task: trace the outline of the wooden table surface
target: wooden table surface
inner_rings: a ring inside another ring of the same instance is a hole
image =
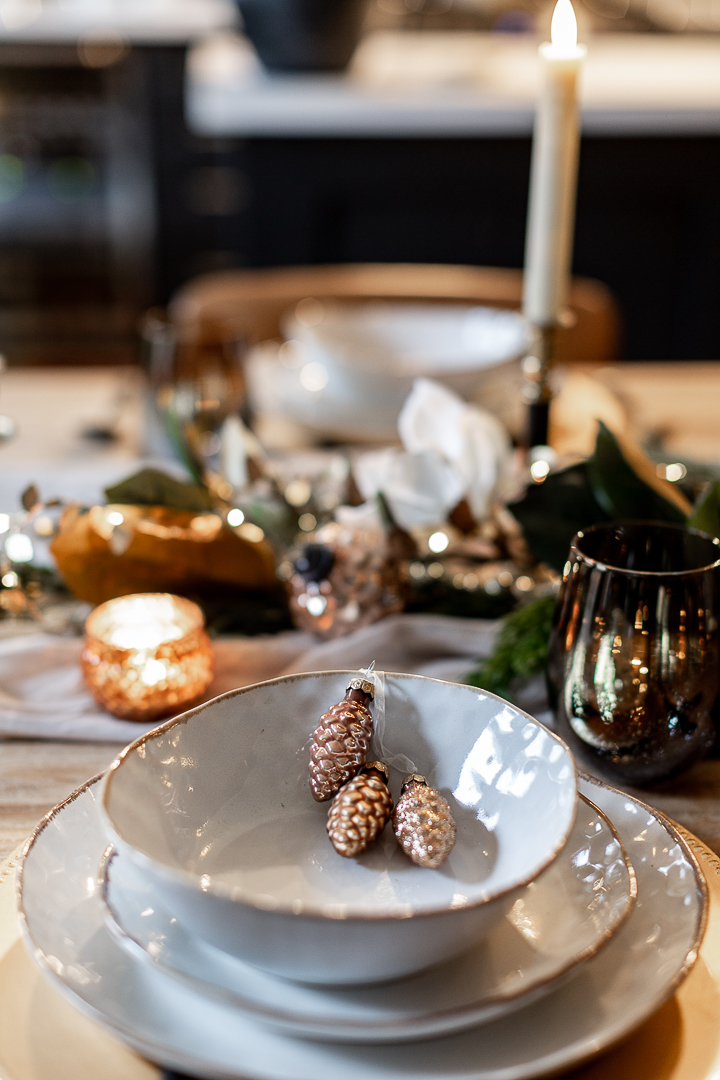
[[[0,859],[4,858],[26,838],[45,813],[87,779],[107,768],[122,746],[106,743],[79,743],[21,740],[1,740],[0,745]]]

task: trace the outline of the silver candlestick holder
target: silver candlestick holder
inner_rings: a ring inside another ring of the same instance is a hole
[[[549,410],[552,397],[550,375],[557,356],[558,333],[561,326],[557,323],[546,325],[534,325],[534,344],[523,359],[521,365],[524,381],[522,391],[523,400],[528,407],[526,438],[528,447],[545,446],[548,441]]]

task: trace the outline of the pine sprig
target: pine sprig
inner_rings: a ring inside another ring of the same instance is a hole
[[[517,609],[505,618],[492,653],[467,676],[466,683],[508,697],[515,682],[542,673],[546,668],[549,639],[556,602],[554,595],[540,597]]]

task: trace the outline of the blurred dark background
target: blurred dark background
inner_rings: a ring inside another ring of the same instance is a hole
[[[57,45],[38,43],[0,45],[0,347],[12,364],[128,362],[137,356],[137,319],[149,305],[163,304],[186,279],[209,270],[350,261],[437,262],[517,267],[522,265],[530,151],[530,138],[288,138],[204,139],[189,133],[184,120],[184,45]],[[618,300],[623,318],[623,356],[632,359],[706,359],[720,357],[720,136],[586,137],[582,142],[574,271],[608,283]],[[523,29],[533,3],[517,11],[402,0],[382,0],[373,7],[375,24],[416,28],[499,28]],[[620,17],[607,0],[605,13],[595,16],[602,28],[659,30],[626,4]]]

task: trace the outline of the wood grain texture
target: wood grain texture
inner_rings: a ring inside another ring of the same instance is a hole
[[[37,823],[48,811],[88,778],[106,769],[121,748],[121,744],[15,740],[1,740],[0,745],[0,858],[4,858],[27,837]]]

